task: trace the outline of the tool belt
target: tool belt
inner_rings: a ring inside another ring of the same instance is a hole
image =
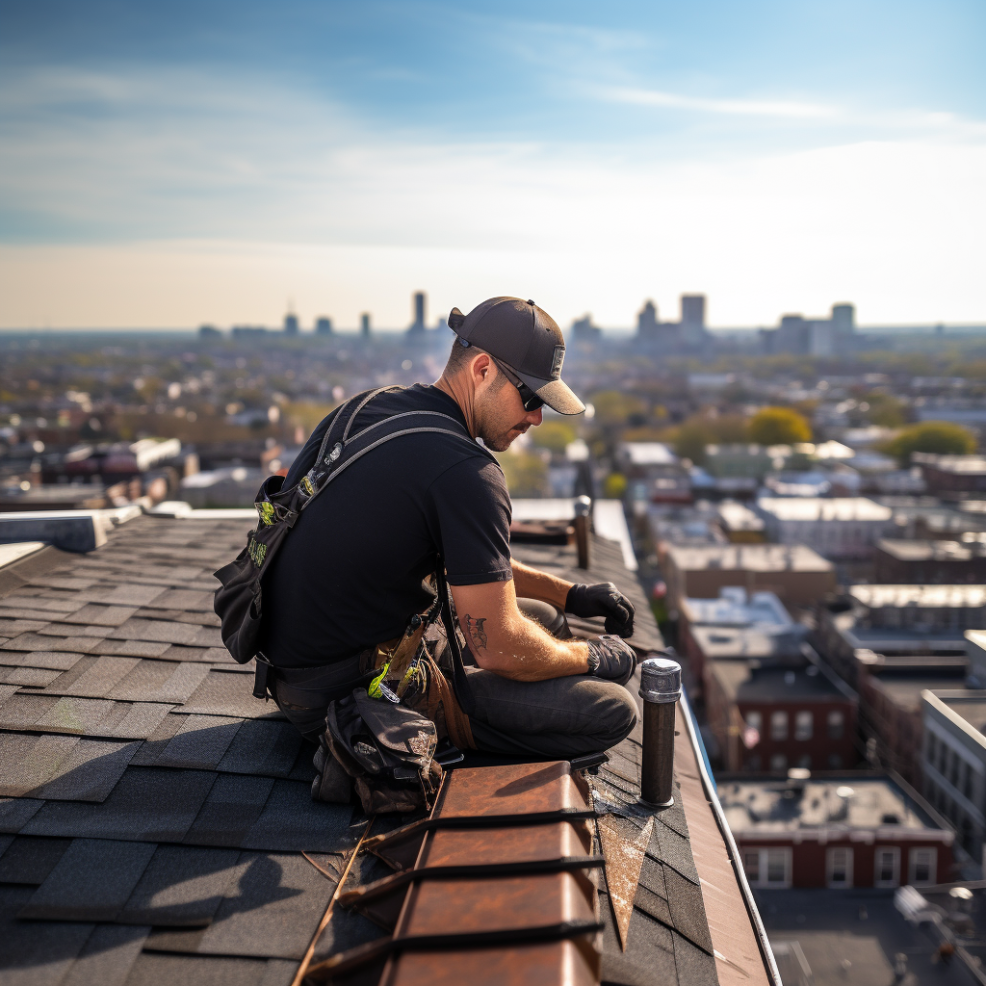
[[[403,635],[362,653],[359,667],[369,680],[366,686],[328,704],[325,730],[314,762],[319,775],[313,785],[313,797],[319,800],[349,802],[354,787],[367,814],[430,810],[439,789],[443,769],[435,758],[438,746],[446,741],[459,751],[475,747],[469,719],[461,704],[455,688],[456,669],[465,677],[454,626],[443,618],[450,608],[443,576],[437,576],[439,594],[429,612],[412,616]]]

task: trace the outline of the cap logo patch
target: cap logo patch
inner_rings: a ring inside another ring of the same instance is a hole
[[[551,378],[555,380],[559,379],[561,375],[562,367],[565,355],[565,346],[555,346],[551,370]]]

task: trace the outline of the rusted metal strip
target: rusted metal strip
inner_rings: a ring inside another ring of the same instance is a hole
[[[341,893],[352,866],[363,845],[364,841],[368,836],[376,816],[372,816],[369,820],[357,844],[352,851],[316,931],[312,938],[304,957],[292,982],[291,986],[300,986],[305,978],[317,943],[322,933],[329,923],[334,905]],[[325,872],[321,867],[317,867],[320,871]]]

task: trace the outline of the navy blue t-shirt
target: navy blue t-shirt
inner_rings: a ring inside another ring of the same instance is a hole
[[[435,571],[437,556],[443,556],[448,580],[453,586],[511,580],[509,537],[511,508],[503,471],[478,445],[452,436],[426,433],[398,437],[375,449],[339,475],[304,511],[278,551],[263,579],[263,623],[261,649],[274,666],[306,667],[330,664],[402,634],[410,617],[426,609],[435,598],[422,580]],[[351,434],[392,414],[413,410],[439,411],[466,423],[455,400],[434,386],[419,384],[375,397],[356,418]],[[319,424],[290,470],[283,488],[296,484],[311,467],[334,412]]]

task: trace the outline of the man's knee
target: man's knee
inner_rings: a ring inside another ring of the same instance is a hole
[[[518,607],[525,616],[541,625],[549,633],[558,639],[570,639],[572,634],[568,626],[567,620],[563,612],[553,605],[543,601],[530,598],[519,598]]]
[[[602,692],[598,698],[596,710],[598,726],[599,748],[606,749],[618,744],[630,734],[637,722],[637,706],[632,696],[626,688],[616,683],[600,681],[598,685]]]

